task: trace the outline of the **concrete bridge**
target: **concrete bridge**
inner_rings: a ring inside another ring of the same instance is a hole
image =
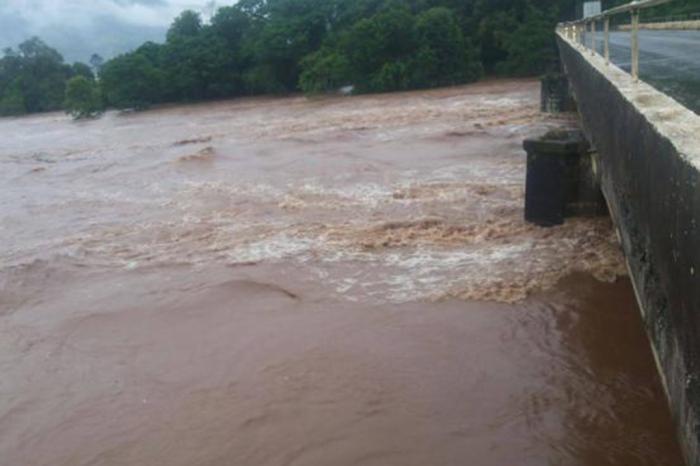
[[[658,59],[665,47],[677,47],[678,42],[700,40],[700,33],[680,31],[642,32],[638,30],[640,8],[666,2],[657,0],[647,0],[620,7],[583,22],[560,25],[557,31],[561,60],[573,94],[584,130],[595,150],[593,157],[603,191],[618,231],[642,313],[689,466],[700,465],[700,117],[686,106],[645,81],[647,77],[639,72],[640,35],[650,46],[641,56],[643,66],[645,58]],[[609,31],[610,15],[631,14],[631,31],[615,33]],[[700,57],[697,46],[687,52],[688,69],[700,68]],[[671,69],[680,58],[671,56],[665,65],[657,63],[656,67]],[[692,95],[693,85],[685,90]],[[700,75],[692,73],[696,80]]]

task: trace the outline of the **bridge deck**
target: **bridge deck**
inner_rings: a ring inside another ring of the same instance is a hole
[[[700,31],[686,31],[672,30],[664,31],[641,30],[639,34],[640,40],[640,78],[665,93],[669,95],[696,113],[700,114],[700,53]],[[631,65],[630,32],[611,32],[610,40],[611,61],[629,72]],[[603,50],[603,36],[599,32],[596,36],[597,49],[601,54]]]

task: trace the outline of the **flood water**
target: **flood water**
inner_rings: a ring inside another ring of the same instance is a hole
[[[670,416],[609,219],[572,219],[560,228],[540,229],[523,223],[524,137],[574,122],[539,114],[537,81],[493,81],[437,91],[308,101],[303,98],[255,99],[160,109],[130,116],[110,113],[97,121],[74,123],[60,113],[0,121],[0,371],[0,465],[263,465],[678,465],[682,463]]]

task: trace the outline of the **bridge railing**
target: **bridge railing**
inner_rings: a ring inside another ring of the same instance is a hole
[[[622,14],[630,14],[631,18],[631,74],[635,82],[639,80],[639,19],[641,10],[668,3],[674,0],[635,0],[628,4],[618,6],[605,11],[597,15],[591,16],[577,21],[562,23],[557,27],[560,32],[570,39],[589,49],[594,56],[597,52],[596,37],[599,22],[603,23],[604,46],[603,55],[607,66],[610,62],[610,21],[611,17]],[[590,40],[586,40],[587,36],[590,31]]]

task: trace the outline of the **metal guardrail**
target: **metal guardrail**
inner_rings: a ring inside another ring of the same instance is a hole
[[[571,39],[589,49],[584,38],[590,30],[591,39],[590,49],[593,55],[597,54],[596,39],[596,32],[598,28],[598,23],[602,21],[604,26],[604,50],[605,64],[609,66],[610,60],[609,33],[610,29],[610,17],[628,12],[631,16],[631,75],[636,83],[639,79],[639,18],[641,10],[669,3],[674,0],[635,0],[628,4],[612,8],[597,15],[581,19],[577,21],[559,24],[558,30]]]

